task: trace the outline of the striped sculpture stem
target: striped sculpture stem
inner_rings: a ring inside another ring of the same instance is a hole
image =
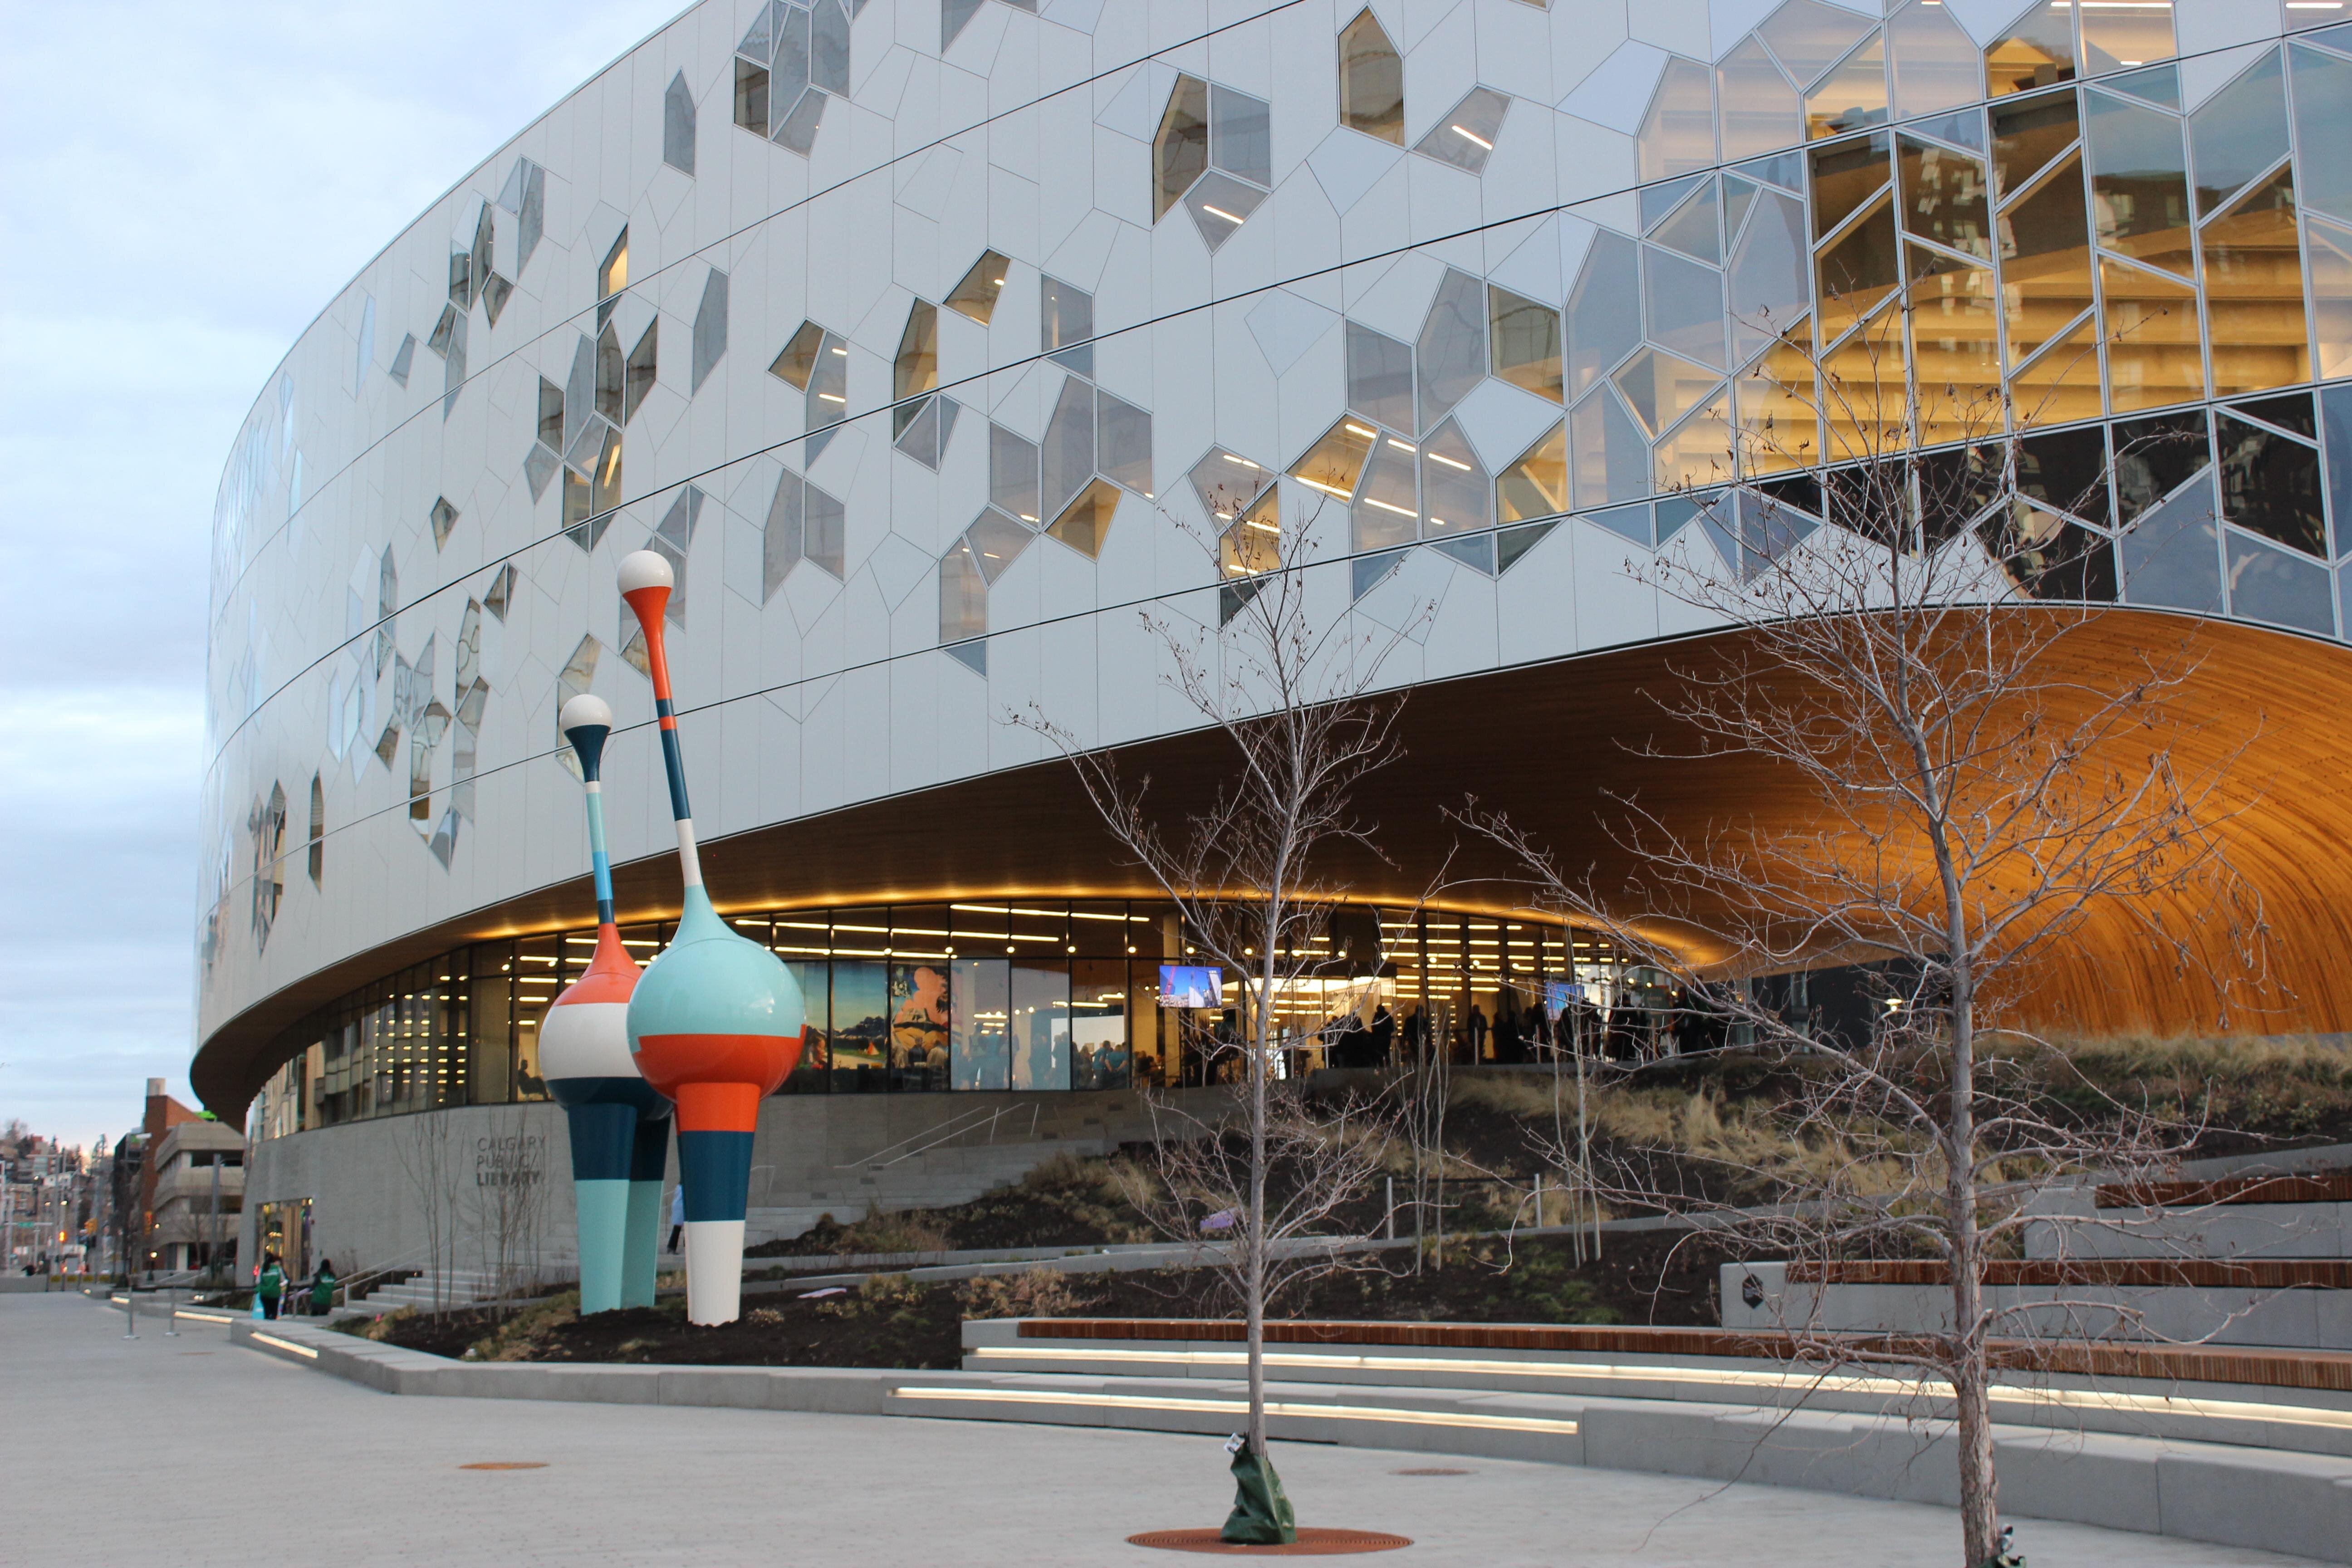
[[[593,695],[583,694],[565,702],[558,721],[578,761],[583,780],[598,920],[595,951],[586,972],[552,1002],[540,1030],[541,1073],[567,1115],[575,1198],[583,1314],[653,1303],[660,1194],[670,1105],[639,1073],[628,1044],[627,1010],[641,973],[618,936],[603,815],[600,773],[603,747],[613,725],[610,709]]]
[[[648,965],[627,1007],[629,1041],[643,1077],[677,1104],[680,1173],[685,1200],[688,1321],[697,1324],[728,1323],[739,1315],[744,1229],[752,1146],[761,1100],[781,1085],[798,1060],[803,1045],[804,1005],[798,985],[772,951],[740,936],[717,915],[705,890],[688,797],[664,633],[674,575],[663,555],[640,550],[619,563],[619,587],[643,631],[677,834],[684,895],[678,927],[667,948]]]

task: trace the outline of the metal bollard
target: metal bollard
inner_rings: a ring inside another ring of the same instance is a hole
[[[126,1308],[128,1316],[127,1331],[122,1337],[125,1341],[138,1339],[136,1332],[136,1289],[135,1279],[126,1279]]]
[[[179,1337],[176,1329],[176,1285],[170,1287],[167,1298],[166,1337]]]

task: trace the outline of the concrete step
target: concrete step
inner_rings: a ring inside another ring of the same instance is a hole
[[[1297,1397],[1361,1396],[1395,1404],[1406,1391],[1455,1397],[1510,1394],[1569,1401],[1699,1403],[1738,1408],[1830,1412],[1916,1421],[1948,1420],[1949,1402],[1937,1386],[1897,1368],[1831,1372],[1775,1359],[1613,1352],[1557,1352],[1355,1344],[1274,1343],[1265,1352],[1271,1384],[1314,1392]],[[1995,1419],[2010,1426],[2228,1445],[2352,1458],[2352,1391],[2007,1372],[1997,1378],[1992,1395]],[[1026,1338],[1014,1320],[964,1324],[965,1370],[1047,1379],[1116,1383],[1139,1393],[1190,1396],[1194,1391],[1238,1385],[1246,1365],[1244,1346],[1232,1342]]]
[[[2095,1190],[2096,1206],[2103,1210],[2116,1209],[2352,1202],[2352,1169],[2323,1168],[2292,1173],[2271,1172],[2175,1181],[2100,1184]]]
[[[375,1289],[363,1300],[370,1310],[391,1310],[404,1306],[425,1309],[469,1304],[494,1297],[499,1291],[494,1275],[483,1270],[458,1270],[446,1276],[437,1289],[433,1276],[422,1275]]]
[[[1456,1380],[1442,1386],[1398,1380],[1355,1383],[1279,1378],[1267,1388],[1271,1436],[1381,1448],[1541,1460],[1952,1505],[1958,1481],[1949,1424],[1865,1410],[1799,1409],[1759,1403],[1746,1385],[1724,1401],[1487,1389]],[[1215,1435],[1239,1428],[1247,1405],[1241,1384],[1228,1373],[1165,1375],[460,1363],[291,1324],[231,1323],[231,1342],[397,1395],[548,1399],[1042,1423]],[[1993,1430],[2004,1513],[2140,1531],[2337,1562],[2352,1561],[2352,1459],[2331,1454],[2013,1423],[2005,1417]],[[982,1324],[980,1346],[1018,1336],[1019,1324]]]

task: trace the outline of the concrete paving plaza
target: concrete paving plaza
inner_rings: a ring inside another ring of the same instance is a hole
[[[143,1315],[137,1342],[124,1342],[121,1310],[59,1294],[0,1298],[0,1561],[26,1563],[154,1557],[178,1563],[490,1564],[785,1563],[800,1568],[951,1563],[962,1568],[1176,1564],[1196,1559],[1132,1548],[1122,1538],[1145,1529],[1217,1524],[1231,1499],[1219,1444],[1202,1437],[1042,1426],[727,1410],[387,1396],[227,1343],[223,1328],[184,1321],[177,1340]],[[1822,1568],[1953,1564],[1959,1550],[1954,1516],[1943,1510],[1807,1492],[1517,1462],[1283,1444],[1276,1458],[1305,1522],[1398,1531],[1417,1544],[1377,1562],[1480,1568],[1802,1563]],[[2302,1559],[2030,1520],[2019,1531],[2034,1568],[2288,1564]],[[545,1468],[482,1473],[460,1465],[534,1461]],[[1399,1470],[1444,1465],[1470,1474],[1402,1477]]]

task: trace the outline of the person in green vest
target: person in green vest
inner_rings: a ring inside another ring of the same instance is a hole
[[[256,1282],[256,1293],[262,1304],[264,1318],[271,1320],[278,1319],[288,1278],[276,1253],[265,1253],[264,1264]]]
[[[310,1309],[312,1315],[324,1316],[331,1310],[338,1282],[330,1259],[322,1258],[310,1287]]]

